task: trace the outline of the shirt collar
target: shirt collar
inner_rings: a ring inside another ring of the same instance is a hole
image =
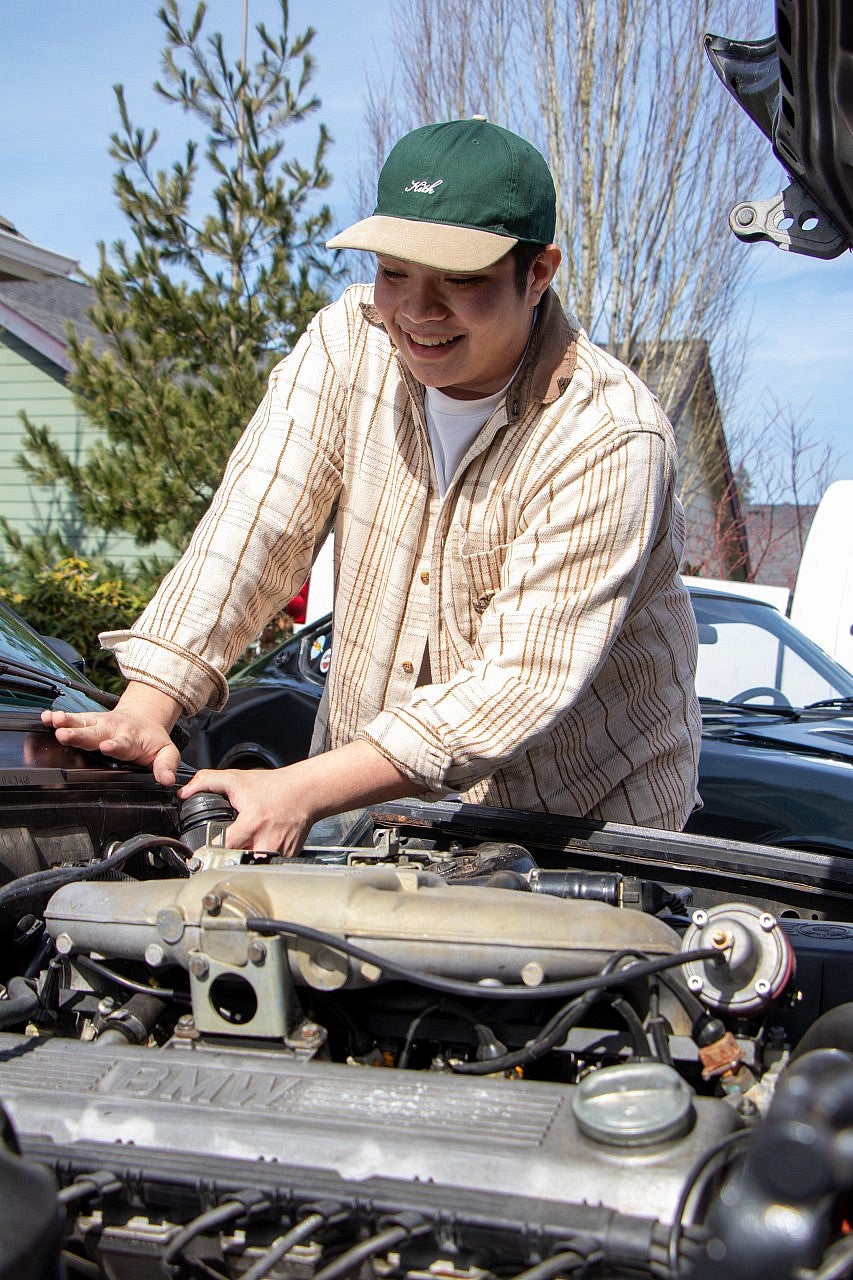
[[[555,292],[549,288],[537,308],[537,314],[527,351],[508,389],[506,399],[508,420],[514,420],[522,416],[532,403],[549,404],[565,392],[575,371],[577,360],[577,342],[580,326],[566,315]],[[385,331],[379,312],[372,303],[361,303],[361,310],[368,323]],[[410,376],[405,378],[408,385],[415,381]],[[404,374],[409,372],[401,362]]]

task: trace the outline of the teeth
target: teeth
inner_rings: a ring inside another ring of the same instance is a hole
[[[414,334],[409,334],[410,339],[417,345],[428,347],[433,347],[445,345],[455,340],[453,337],[445,338],[432,338],[420,337]]]

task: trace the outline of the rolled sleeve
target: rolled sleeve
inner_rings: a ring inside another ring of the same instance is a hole
[[[185,551],[131,630],[102,634],[101,645],[114,651],[124,676],[162,689],[192,714],[206,704],[219,709],[227,698],[226,672],[268,621],[301,587],[332,520],[341,482],[341,442],[346,403],[347,326],[331,326],[338,339],[330,342],[325,314],[319,313],[290,355],[272,371],[266,394],[231,455],[221,483]]]

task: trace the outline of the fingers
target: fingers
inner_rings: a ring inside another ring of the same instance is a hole
[[[198,771],[178,793],[180,799],[184,800],[201,792],[212,792],[226,797],[238,815],[224,833],[225,848],[271,852],[279,851],[289,858],[301,849],[309,824],[291,793],[286,770],[213,770],[205,769]]]
[[[180,754],[164,726],[114,711],[86,713],[72,713],[56,710],[41,713],[42,723],[52,727],[59,742],[91,751],[97,750],[116,759],[137,762],[151,767],[157,781],[166,786],[174,786]]]
[[[95,750],[103,747],[112,740],[110,736],[112,730],[108,724],[101,721],[94,716],[88,717],[76,715],[72,724],[67,716],[66,723],[55,725],[54,731],[58,741],[64,744],[80,747],[89,750]]]
[[[71,713],[60,710],[46,710],[41,712],[41,722],[55,729],[62,729],[68,732],[74,732],[85,729],[98,730],[100,724],[108,713]]]
[[[244,819],[240,814],[224,833],[224,846],[229,849],[244,849],[270,853],[280,852],[285,858],[290,858],[299,853],[303,845],[306,828],[300,824],[277,821],[266,821],[259,823],[251,817]]]
[[[184,784],[179,791],[179,798],[183,800],[202,792],[211,792],[229,796],[229,785],[232,774],[236,771],[200,769],[193,776],[188,783]]]
[[[171,741],[157,753],[152,764],[152,770],[155,778],[161,785],[170,787],[175,785],[177,770],[181,758],[177,747]]]

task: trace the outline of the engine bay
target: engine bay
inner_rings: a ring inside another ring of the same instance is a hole
[[[11,1276],[54,1276],[57,1253],[67,1274],[118,1280],[188,1277],[520,1277],[536,1280],[565,1275],[747,1276],[842,1276],[848,1259],[853,1067],[849,995],[853,973],[853,876],[840,860],[671,834],[454,805],[399,804],[326,830],[294,860],[225,848],[221,837],[228,820],[211,797],[184,813],[176,835],[136,833],[91,855],[11,878],[0,890],[6,998],[0,1001],[0,1098],[8,1120],[0,1163],[10,1213],[25,1188],[37,1242],[23,1232]]]

